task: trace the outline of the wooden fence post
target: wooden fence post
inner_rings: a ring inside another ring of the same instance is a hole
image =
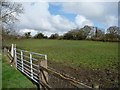
[[[48,73],[46,71],[40,70],[39,75],[39,79],[40,83],[41,81],[45,84],[48,84]],[[39,65],[47,69],[47,55],[45,55],[45,60],[41,60],[39,63]],[[40,87],[41,88],[42,88],[41,84]]]

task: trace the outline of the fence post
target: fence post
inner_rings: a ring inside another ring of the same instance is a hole
[[[21,57],[22,69],[22,73],[23,71],[23,51],[21,49]]]
[[[41,81],[46,84],[48,83],[48,73],[42,70],[41,69],[39,76],[39,81]],[[41,66],[45,68],[47,68],[47,55],[45,55],[45,60],[41,60],[39,63],[39,66]],[[40,86],[41,88],[41,85]]]
[[[15,55],[14,60],[15,66],[17,69],[17,59],[16,50],[16,46],[14,49],[14,54],[15,52],[14,57]]]
[[[11,49],[11,56],[14,57],[14,44],[12,44]]]
[[[30,52],[30,60],[31,72],[31,77],[33,80],[33,72],[32,61],[32,54]]]

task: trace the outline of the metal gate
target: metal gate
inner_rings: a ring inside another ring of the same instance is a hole
[[[39,84],[40,80],[39,74],[40,75],[39,69],[39,65],[41,61],[43,61],[47,62],[47,55],[45,54],[41,54],[33,52],[31,52],[15,48],[13,48],[13,53],[15,54],[13,54],[15,62],[15,65],[18,70],[19,70],[35,82]]]

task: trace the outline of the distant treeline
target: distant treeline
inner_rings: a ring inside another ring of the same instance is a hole
[[[105,31],[99,28],[86,25],[87,26],[82,27],[84,28],[79,28],[73,29],[62,35],[57,34],[59,33],[51,34],[51,35],[50,37],[46,36],[42,33],[38,33],[34,36],[32,38],[31,33],[32,32],[28,32],[24,33],[24,34],[23,36],[17,35],[16,34],[12,35],[8,34],[8,33],[3,35],[7,35],[8,38],[8,35],[10,36],[9,37],[13,37],[17,39],[22,39],[26,38],[29,39],[27,38],[42,39],[53,39],[64,40],[62,39],[67,40],[89,40],[104,41],[120,41],[120,28],[116,26],[112,26],[110,27]]]

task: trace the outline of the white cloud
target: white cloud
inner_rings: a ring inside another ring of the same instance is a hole
[[[98,16],[99,14],[101,17],[102,12],[103,14],[104,6],[103,8],[100,4],[99,6],[99,3],[91,2],[85,2],[75,3],[77,2],[71,3],[72,2],[68,3],[63,3],[62,5],[64,9],[65,12],[75,13],[76,14],[80,14],[85,16],[89,16],[89,18]]]
[[[114,26],[118,25],[118,19],[114,16],[108,16],[106,17],[105,18],[105,23],[103,23],[107,26]]]
[[[18,26],[19,28],[23,30],[27,28],[27,29],[31,30],[30,29],[34,30],[33,29],[38,31],[42,31],[41,32],[46,34],[49,35],[53,33],[58,33],[60,34],[66,32],[75,27],[75,24],[67,19],[68,18],[65,18],[59,15],[51,15],[49,11],[48,12],[49,4],[47,2],[43,2],[41,3],[32,3],[34,4],[29,3],[25,3],[23,4],[25,9],[24,13],[20,18],[20,22]]]
[[[51,22],[53,26],[54,27],[58,30],[65,31],[71,30],[70,29],[75,27],[75,24],[74,23],[59,15],[54,15],[56,16],[52,16],[52,18]]]
[[[80,28],[86,25],[93,26],[93,23],[89,20],[84,17],[85,16],[77,15],[75,18],[75,22],[77,25],[78,27],[79,25],[79,29]]]
[[[117,18],[118,16],[118,3],[116,2],[99,2],[95,1],[97,2],[74,2],[70,3],[72,2],[67,3],[63,3],[61,4],[63,8],[64,13],[65,12],[77,14],[81,15],[88,18],[89,20],[98,22],[104,24],[105,22],[107,26],[105,27],[112,25],[112,24],[113,23],[109,24],[108,20],[112,20],[109,22],[118,22],[114,20],[116,19],[110,19],[113,17]],[[107,16],[107,20],[106,18]]]
[[[35,4],[27,3],[23,3],[24,9],[25,9],[24,13],[20,18],[20,26],[22,26],[22,28],[26,28],[37,29],[43,29],[45,27],[44,22],[46,21],[47,17],[51,16],[50,15],[50,13],[48,11],[48,7],[49,7],[48,3],[33,3]]]

